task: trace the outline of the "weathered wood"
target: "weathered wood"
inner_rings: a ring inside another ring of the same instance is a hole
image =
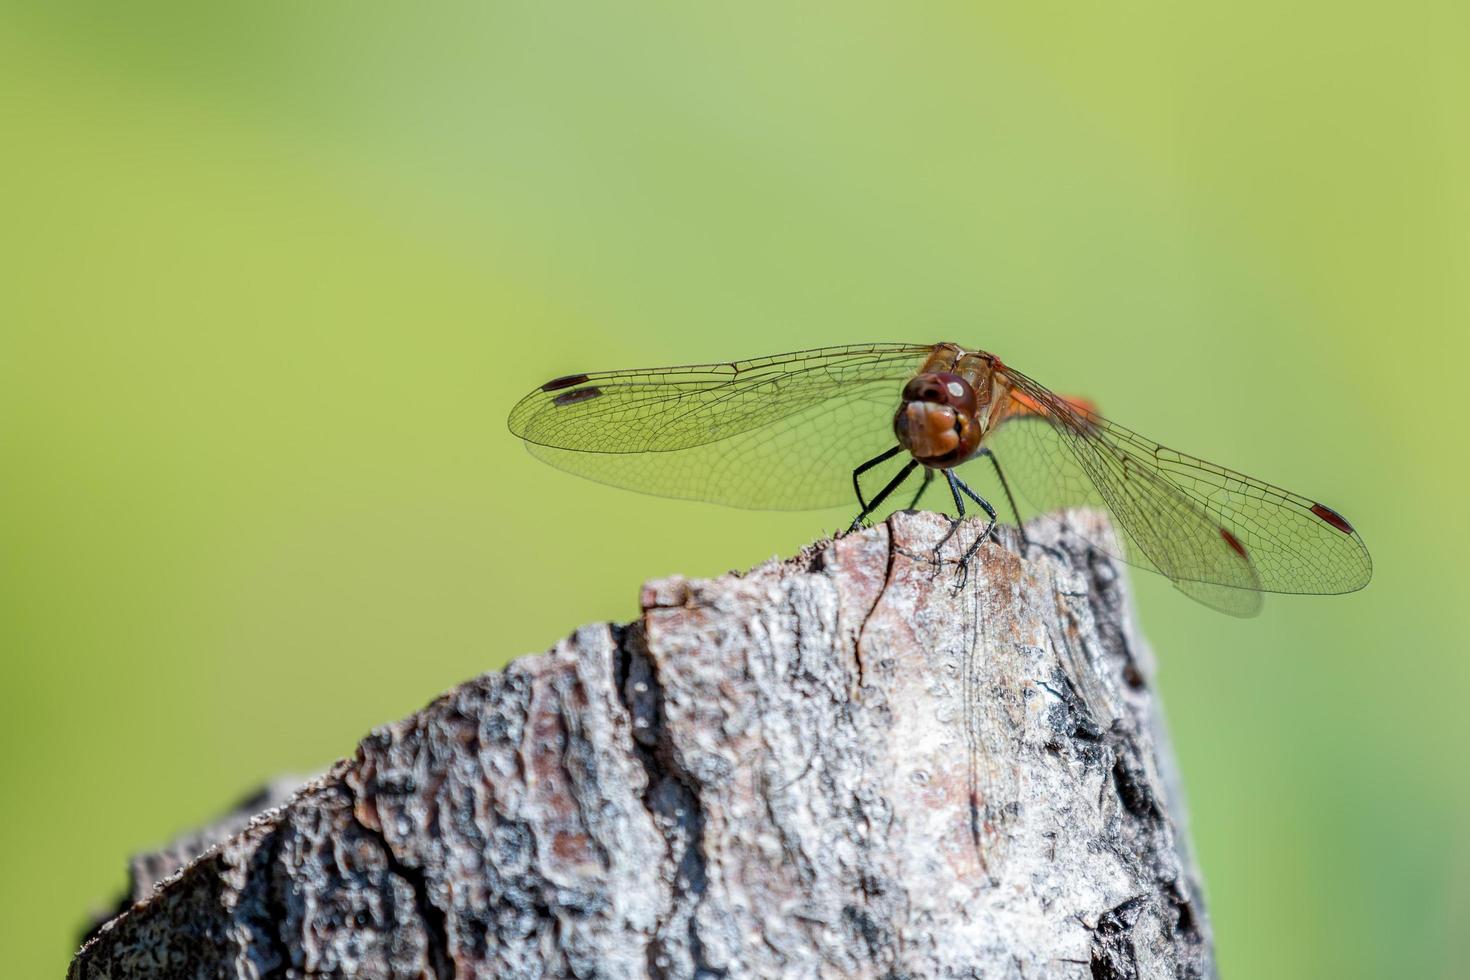
[[[1211,947],[1151,680],[1151,659],[1131,625],[1120,571],[1062,522],[1100,534],[1097,518],[1080,513],[1033,523],[1025,558],[1011,533],[981,547],[962,582],[953,560],[981,526],[966,522],[935,564],[932,551],[950,525],[935,514],[899,514],[877,528],[812,546],[795,559],[714,580],[667,579],[645,585],[637,624],[585,626],[552,649],[461,685],[409,718],[371,733],[357,753],[180,870],[95,934],[71,965],[71,978],[319,976],[424,977],[656,976],[965,976],[1011,978],[1211,977]]]

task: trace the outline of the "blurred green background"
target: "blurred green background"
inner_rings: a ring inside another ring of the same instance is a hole
[[[1325,500],[1352,518],[1375,553],[1376,581],[1349,598],[1272,598],[1262,618],[1236,622],[1186,600],[1156,578],[1136,583],[1181,757],[1223,970],[1228,977],[1461,977],[1470,958],[1470,780],[1466,777],[1465,367],[1470,349],[1469,34],[1461,6],[1246,5],[1217,10],[1158,3],[979,12],[972,4],[885,6],[479,5],[380,11],[355,3],[248,6],[33,5],[0,13],[0,728],[5,760],[0,940],[8,976],[60,976],[87,910],[113,898],[128,854],[211,816],[269,775],[328,764],[375,724],[402,716],[459,680],[550,644],[580,622],[633,617],[640,581],[666,573],[714,574],[788,552],[843,522],[846,512],[766,515],[643,497],[579,481],[534,462],[503,428],[511,402],[541,380],[577,370],[727,359],[847,341],[951,339],[991,350],[1056,388],[1095,396],[1108,414],[1152,436]]]

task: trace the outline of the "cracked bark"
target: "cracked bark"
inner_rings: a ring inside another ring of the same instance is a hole
[[[1105,532],[1095,515],[1073,514],[1033,522],[1026,557],[1008,533],[981,548],[960,587],[952,563],[980,525],[967,523],[936,568],[931,552],[949,525],[934,514],[897,514],[884,526],[810,547],[795,559],[708,581],[671,578],[646,584],[638,623],[582,627],[550,651],[464,683],[407,719],[372,732],[355,754],[244,825],[228,821],[135,864],[133,905],[95,931],[72,963],[71,978],[328,976],[429,977],[959,976],[1096,980],[1214,976],[1211,945],[1146,648],[1132,627],[1119,568],[1085,543]]]

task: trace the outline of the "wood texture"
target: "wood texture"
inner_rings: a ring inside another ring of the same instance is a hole
[[[1026,557],[1011,532],[982,547],[962,580],[954,560],[981,527],[967,522],[933,561],[949,522],[933,514],[901,514],[870,530],[812,546],[794,559],[709,581],[670,578],[645,585],[638,623],[585,626],[550,650],[462,684],[408,719],[373,731],[356,753],[156,886],[142,885],[134,906],[98,930],[73,961],[71,978],[329,976],[408,977],[847,977],[1144,978],[1213,976],[1210,937],[1185,837],[1147,651],[1132,627],[1120,569],[1084,542],[1102,532],[1093,515],[1073,514],[1033,523]]]

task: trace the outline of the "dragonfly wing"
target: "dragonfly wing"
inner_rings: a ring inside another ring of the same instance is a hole
[[[556,467],[602,483],[661,496],[705,501],[750,509],[801,510],[855,503],[851,474],[855,466],[894,445],[890,419],[897,403],[897,389],[890,383],[866,384],[776,421],[716,441],[679,450],[649,453],[586,453],[526,443],[530,453]]]
[[[549,383],[524,398],[513,410],[508,424],[534,455],[559,468],[596,481],[661,496],[701,500],[748,508],[795,510],[839,505],[852,500],[852,468],[895,444],[891,423],[902,385],[922,364],[933,346],[891,344],[828,348],[734,363],[582,375]]]
[[[1200,602],[1236,616],[1256,615],[1261,605],[1260,578],[1246,554],[1238,551],[1204,510],[1147,469],[1127,465],[1105,447],[1078,444],[1081,435],[1043,419],[1025,418],[1006,422],[988,441],[1023,509],[1022,519],[1065,508],[1088,507],[1111,513],[1115,537],[1104,539],[1082,530],[1101,551],[1126,562],[1164,574],[1180,590]]]
[[[1325,506],[1255,479],[1162,446],[1060,398],[1029,378],[1007,369],[1018,389],[1043,409],[1041,416],[1011,421],[995,430],[993,447],[1009,475],[1014,463],[1017,491],[1038,507],[1097,504],[1110,510],[1127,542],[1127,559],[1166,574],[1180,589],[1217,608],[1246,613],[1259,601],[1249,594],[1258,591],[1331,594],[1362,588],[1371,575],[1371,562],[1361,539],[1345,520]]]
[[[518,401],[507,422],[512,432],[528,442],[547,447],[597,453],[669,452],[715,442],[777,421],[844,394],[851,386],[872,382],[905,380],[916,372],[934,345],[879,344],[831,347],[734,362],[575,375],[550,381]]]
[[[1372,560],[1361,537],[1343,517],[1321,503],[1226,468],[1156,444],[1120,426],[1108,424],[1110,440],[1133,460],[1157,467],[1164,477],[1232,532],[1252,557],[1265,591],[1302,594],[1339,594],[1363,588],[1372,577]]]

